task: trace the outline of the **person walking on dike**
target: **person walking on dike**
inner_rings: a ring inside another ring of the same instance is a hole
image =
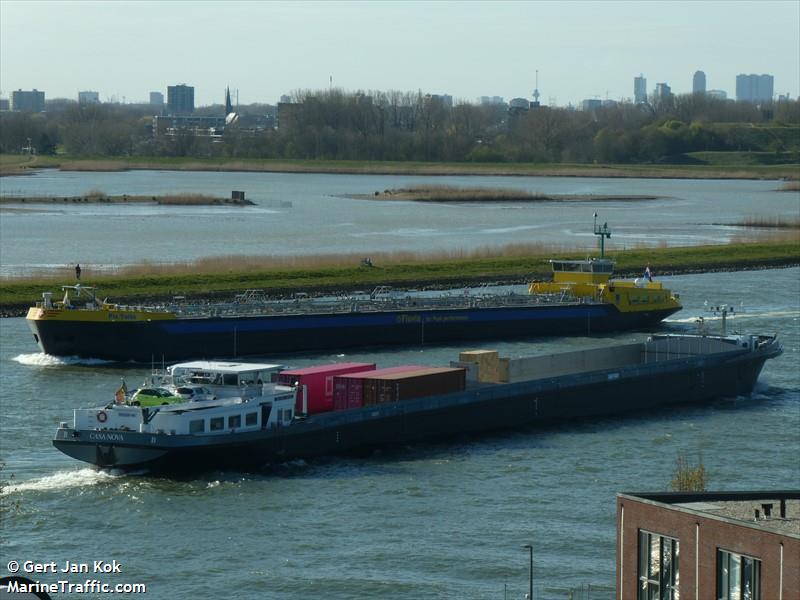
[[[75,269],[75,275],[77,280],[80,281],[81,273],[81,268],[79,264],[76,264]]]

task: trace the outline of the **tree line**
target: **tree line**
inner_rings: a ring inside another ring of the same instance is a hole
[[[800,102],[791,100],[761,105],[721,100],[702,95],[679,95],[658,104],[613,103],[591,111],[544,107],[517,110],[506,105],[447,104],[442,97],[400,91],[357,93],[333,90],[294,92],[292,102],[276,107],[256,105],[241,107],[239,122],[226,128],[220,139],[181,130],[170,136],[153,134],[152,108],[140,105],[63,103],[43,113],[0,112],[0,153],[20,153],[27,147],[42,155],[63,152],[72,156],[111,157],[156,156],[211,158],[316,159],[454,162],[613,163],[689,162],[686,153],[709,151],[742,151],[767,153],[781,161],[800,162]],[[268,113],[277,118],[277,127],[256,127],[252,124]],[[199,113],[221,115],[225,110],[220,106],[200,108]]]

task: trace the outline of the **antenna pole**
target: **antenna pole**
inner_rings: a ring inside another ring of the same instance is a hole
[[[604,243],[605,239],[611,237],[611,234],[606,221],[601,228],[598,226],[597,221],[598,214],[594,212],[594,234],[600,237],[600,258],[604,258]]]

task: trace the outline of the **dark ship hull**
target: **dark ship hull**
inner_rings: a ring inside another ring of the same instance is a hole
[[[699,336],[659,336],[670,341],[658,341],[659,346],[636,344],[539,358],[541,373],[551,368],[541,361],[551,358],[564,374],[498,384],[473,382],[465,391],[314,415],[295,421],[287,427],[211,436],[175,435],[126,431],[76,430],[62,423],[53,442],[58,449],[74,458],[100,466],[123,468],[149,468],[155,471],[175,472],[217,468],[247,469],[292,459],[334,455],[425,440],[439,440],[461,435],[569,420],[628,413],[644,413],[672,405],[700,403],[721,397],[736,397],[752,392],[765,361],[783,352],[775,337],[753,336],[722,342]]]
[[[133,321],[65,320],[28,320],[35,338],[43,352],[54,355],[149,363],[153,360],[171,362],[192,358],[223,358],[396,345],[419,345],[478,340],[493,340],[554,335],[585,335],[613,331],[651,328],[679,309],[673,308],[620,313],[613,305],[598,303],[567,303],[561,304],[438,310],[411,310],[257,316],[184,318]]]

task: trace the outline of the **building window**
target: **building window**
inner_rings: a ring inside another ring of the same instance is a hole
[[[717,600],[761,600],[760,589],[760,579],[761,561],[757,559],[732,553],[722,550],[717,551]]]
[[[679,540],[640,530],[639,535],[639,587],[638,600],[679,600]]]

